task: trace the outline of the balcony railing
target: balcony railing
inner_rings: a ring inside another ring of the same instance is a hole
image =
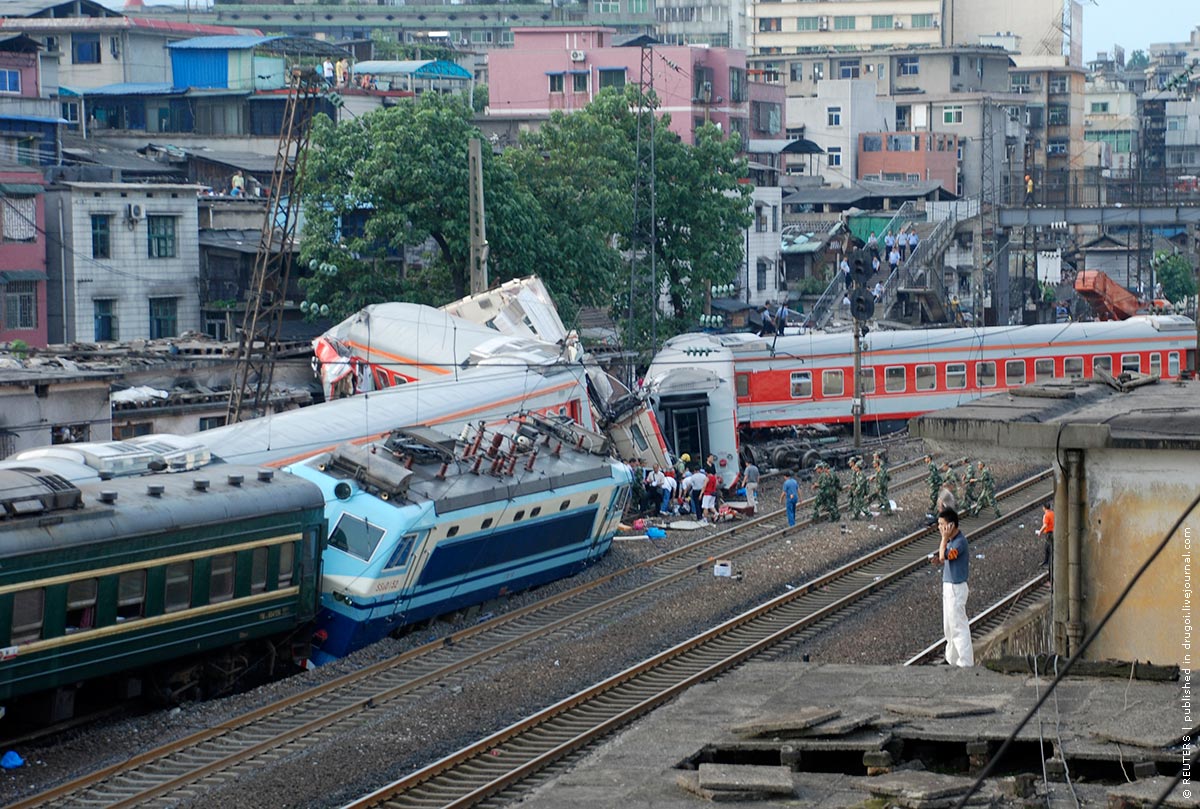
[[[1153,206],[1200,205],[1200,186],[1193,175],[1181,167],[1176,171],[1102,170],[1095,169],[1073,170],[1037,170],[1030,173],[1035,183],[1030,199],[1026,199],[1024,174],[1014,174],[1003,179],[998,201],[1002,205],[1017,207],[1027,205],[1047,207]]]

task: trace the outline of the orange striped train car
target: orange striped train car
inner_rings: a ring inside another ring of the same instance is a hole
[[[1196,326],[1189,318],[1166,316],[1140,316],[1117,322],[1083,322],[1045,325],[872,332],[862,339],[862,391],[854,391],[852,334],[819,332],[763,338],[752,334],[687,333],[674,338],[656,355],[645,378],[667,441],[677,454],[688,453],[694,458],[715,454],[726,486],[732,484],[738,471],[740,442],[753,440],[756,429],[853,422],[853,405],[860,397],[865,422],[901,420],[1014,387],[1058,379],[1093,378],[1099,368],[1110,373],[1133,370],[1172,380],[1195,365]]]

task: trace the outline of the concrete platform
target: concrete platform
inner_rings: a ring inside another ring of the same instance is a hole
[[[966,790],[979,770],[1048,684],[1048,680],[997,674],[978,667],[875,667],[790,663],[751,664],[693,690],[612,738],[561,776],[541,786],[521,804],[524,809],[564,809],[568,807],[681,809],[716,802],[829,809],[883,804],[919,809],[949,809]],[[1052,698],[1021,733],[1011,768],[970,802],[978,806],[1074,805],[1066,783],[1042,780],[1042,759],[1066,760],[1079,799],[1089,805],[1136,807],[1141,794],[1164,789],[1168,779],[1148,779],[1156,761],[1164,773],[1181,762],[1179,747],[1163,746],[1163,740],[1179,736],[1163,722],[1178,703],[1179,685],[1103,678],[1067,679],[1058,693],[1057,712]],[[1197,805],[1178,786],[1170,805]],[[1145,777],[1127,784],[1136,764]],[[788,776],[793,789],[785,795]]]

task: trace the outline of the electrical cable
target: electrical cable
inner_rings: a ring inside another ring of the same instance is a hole
[[[1118,609],[1126,600],[1139,580],[1167,547],[1171,539],[1187,517],[1200,505],[1200,494],[1197,494],[1176,520],[1160,542],[1143,562],[1106,612],[1080,645],[1061,671],[1056,670],[1056,675],[1045,695],[1041,696],[1006,738],[1000,747],[969,788],[956,802],[954,809],[963,809],[971,797],[977,793],[986,778],[990,776],[1016,738],[1078,661],[1103,630]],[[1169,793],[1170,787],[1155,805],[1159,806]]]

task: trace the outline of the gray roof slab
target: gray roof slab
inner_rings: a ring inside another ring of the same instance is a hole
[[[777,735],[782,733],[802,731],[841,716],[840,710],[810,706],[794,712],[774,713],[770,716],[757,718],[747,723],[735,726],[731,730],[736,735],[746,737]]]
[[[791,770],[785,767],[703,763],[698,767],[699,785],[702,789],[718,791],[748,791],[766,794],[791,794],[793,790]]]
[[[1110,799],[1114,798],[1125,801],[1125,805],[1150,807],[1154,805],[1172,779],[1161,776],[1126,784],[1109,790]],[[1185,785],[1181,783],[1174,786],[1162,806],[1181,809],[1194,809],[1197,805],[1194,784]],[[1192,797],[1184,797],[1185,790],[1191,791]],[[1110,802],[1110,806],[1122,804]]]
[[[892,775],[869,777],[836,772],[805,772],[806,761],[841,761],[848,768],[860,768],[862,752],[888,747],[891,740],[937,739],[951,744],[953,758],[962,759],[968,741],[1003,739],[1045,691],[1048,680],[951,667],[901,667],[782,663],[749,663],[710,682],[699,685],[615,735],[578,760],[574,769],[543,783],[524,799],[522,809],[562,809],[586,806],[590,809],[694,809],[703,796],[680,786],[678,777],[703,763],[728,764],[752,760],[772,762],[766,769],[780,772],[769,752],[788,746],[799,753],[792,779],[794,794],[753,801],[750,790],[724,790],[744,797],[743,805],[840,809],[867,804],[878,778],[891,777],[920,762],[898,760]],[[1177,705],[1179,683],[1149,683],[1116,678],[1069,678],[1060,685],[1059,700],[1048,700],[1042,709],[1041,732],[1047,756],[1065,754],[1069,762],[1091,759],[1117,773],[1122,760],[1130,772],[1137,761],[1179,762],[1178,748],[1146,748],[1101,739],[1096,732],[1110,720],[1124,721],[1128,731],[1160,721],[1154,706]],[[759,718],[796,713],[818,705],[843,712],[834,722],[877,712],[881,718],[846,735],[779,739],[740,739],[732,731]],[[992,708],[992,713],[948,716],[896,715],[882,711],[887,704],[943,706],[946,702]],[[1112,784],[1073,783],[1085,805],[1105,806]],[[1049,806],[1072,806],[1065,784],[1043,784],[1040,769],[1032,766],[1040,793],[1049,792]],[[996,791],[980,799],[1016,809],[1025,799]],[[941,809],[927,792],[913,796],[907,809]],[[1038,744],[1040,723],[1035,719],[1021,732],[1021,740]]]
[[[929,718],[945,718],[980,715],[993,713],[997,710],[994,706],[978,702],[956,701],[949,701],[914,703],[889,703],[884,705],[885,710],[904,716],[911,716]]]

